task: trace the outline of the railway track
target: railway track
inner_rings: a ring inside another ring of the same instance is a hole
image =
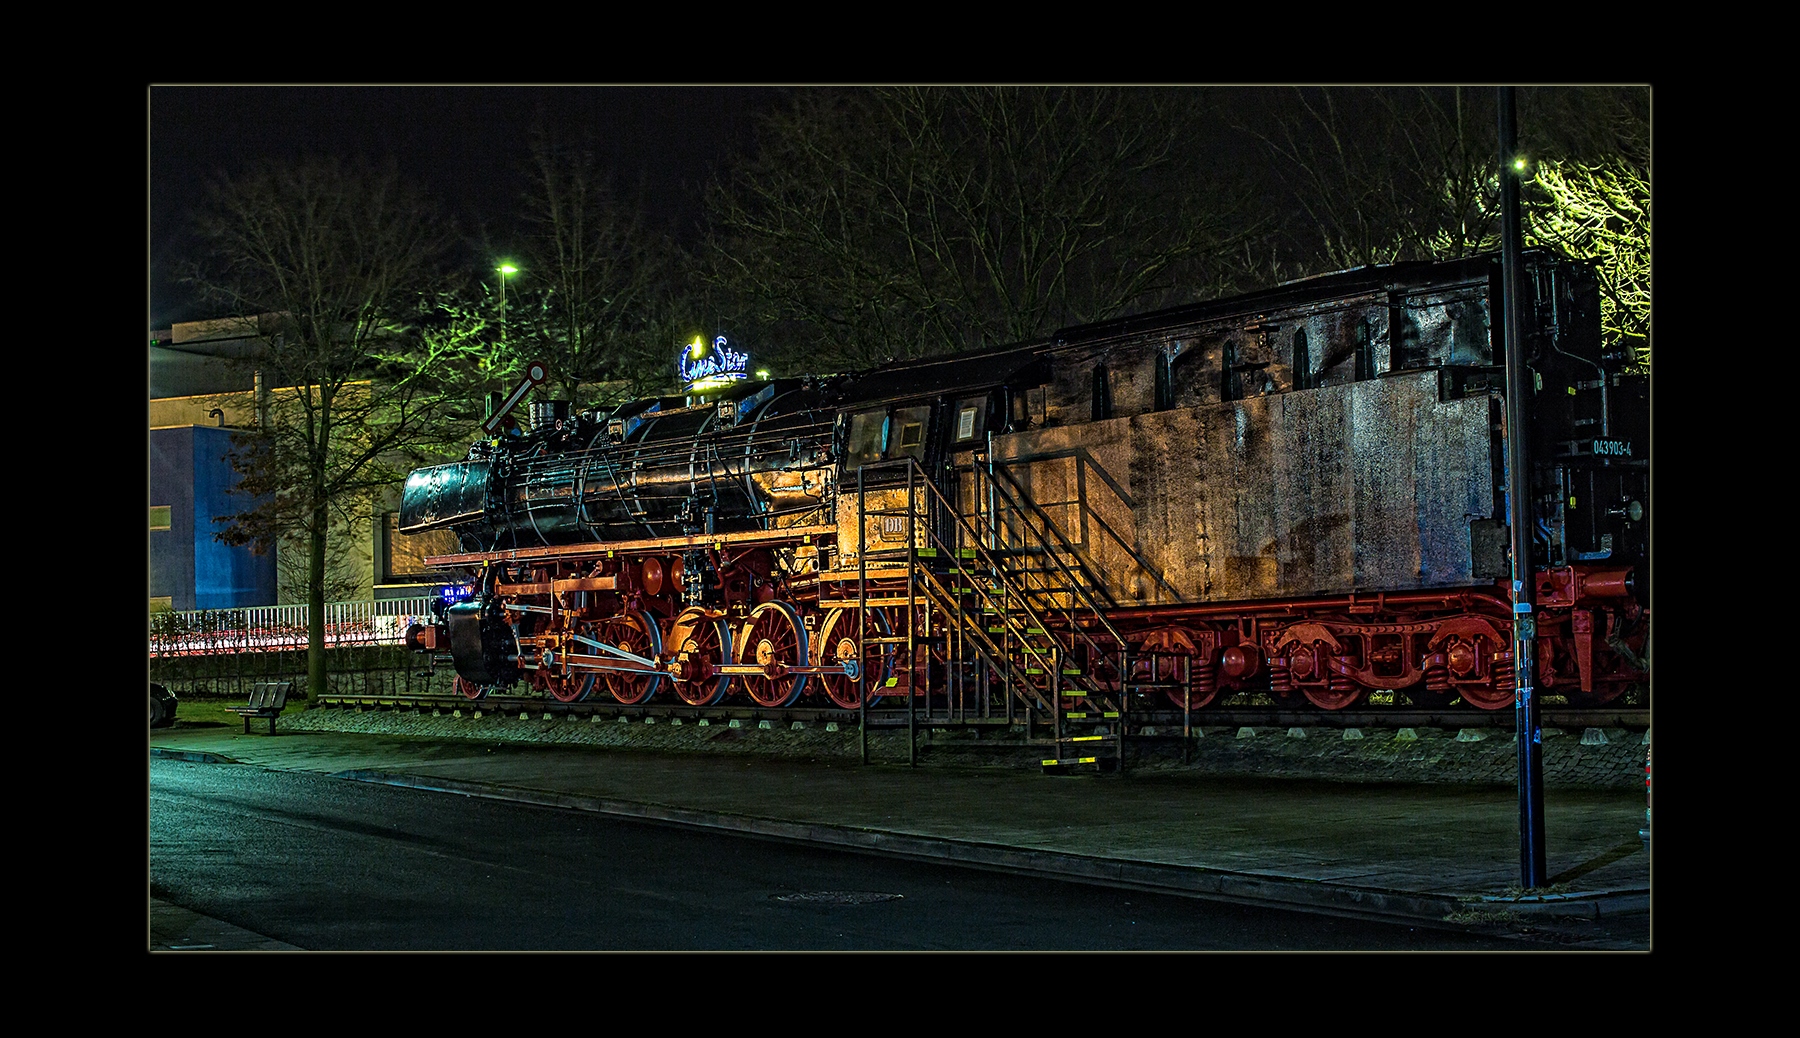
[[[491,695],[478,701],[455,695],[359,694],[330,693],[318,700],[319,709],[498,715],[676,720],[686,723],[756,723],[854,726],[859,723],[859,711],[828,708],[766,708],[744,703],[697,707],[675,702],[628,706],[609,701],[563,703],[537,696]],[[1341,711],[1296,710],[1278,707],[1250,705],[1217,707],[1190,713],[1186,725],[1216,729],[1221,727],[1369,729],[1432,728],[1445,730],[1514,728],[1514,711],[1447,707],[1424,709],[1408,706],[1377,706]],[[1541,726],[1560,729],[1613,728],[1641,731],[1650,726],[1650,710],[1639,706],[1576,708],[1551,705],[1539,708]],[[911,715],[903,708],[883,707],[866,712],[870,728],[987,728],[1024,726],[1025,718],[947,713],[941,708]],[[1133,735],[1178,736],[1184,724],[1180,710],[1135,710],[1127,720]],[[1032,727],[1048,730],[1049,722],[1039,719]]]

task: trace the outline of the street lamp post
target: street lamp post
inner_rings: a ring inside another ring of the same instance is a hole
[[[508,262],[503,262],[496,269],[500,276],[499,280],[500,294],[500,336],[502,344],[505,344],[506,332],[506,278],[518,271],[517,267]]]

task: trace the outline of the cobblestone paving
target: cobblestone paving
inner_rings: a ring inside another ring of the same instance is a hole
[[[1199,737],[1188,740],[1185,764],[1179,737],[1133,743],[1126,763],[1128,769],[1359,782],[1430,782],[1517,785],[1517,753],[1511,732],[1487,730],[1460,733],[1434,729],[1366,730],[1351,738],[1336,728],[1202,728]],[[861,741],[854,727],[759,727],[752,721],[735,728],[726,723],[626,722],[612,718],[550,717],[512,707],[503,712],[423,713],[317,708],[281,719],[288,730],[363,732],[443,738],[583,745],[671,753],[733,753],[849,760],[861,759]],[[1544,730],[1542,759],[1546,787],[1642,789],[1647,734],[1620,729]],[[1037,768],[1046,747],[1025,743],[1022,731],[920,730],[918,763],[931,766]],[[871,731],[868,752],[874,763],[904,763],[908,760],[906,732]]]

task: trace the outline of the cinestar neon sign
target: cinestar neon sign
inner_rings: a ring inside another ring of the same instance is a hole
[[[678,363],[679,373],[683,381],[693,388],[703,383],[711,385],[746,379],[749,373],[749,358],[747,352],[730,348],[727,337],[720,335],[709,346],[698,336],[681,354]]]

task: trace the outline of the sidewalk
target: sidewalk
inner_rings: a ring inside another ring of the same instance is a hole
[[[1182,772],[1051,776],[1024,769],[920,767],[757,755],[682,755],[582,746],[283,729],[274,737],[216,726],[152,731],[151,755],[307,772],[579,809],[812,843],[1239,902],[1413,923],[1538,928],[1637,918],[1647,926],[1650,858],[1638,834],[1643,818],[1643,796],[1612,790],[1550,789],[1544,798],[1549,893],[1521,897],[1517,792],[1507,787],[1232,779]]]

